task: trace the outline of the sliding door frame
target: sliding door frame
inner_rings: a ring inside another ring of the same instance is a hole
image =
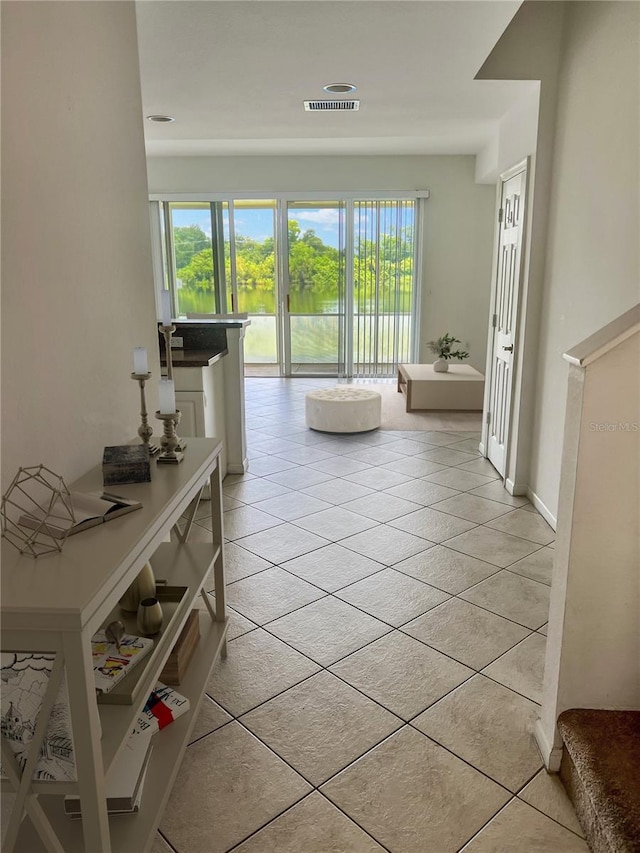
[[[345,261],[345,290],[344,311],[345,341],[344,364],[346,377],[353,378],[354,364],[354,352],[353,348],[354,336],[354,325],[353,321],[354,313],[354,225],[353,216],[354,198],[346,199],[346,207],[345,238],[346,242]]]
[[[286,199],[280,197],[277,202],[276,243],[276,257],[277,273],[276,277],[277,303],[279,316],[276,323],[277,328],[279,369],[281,376],[291,376],[291,335],[289,305],[290,298],[289,289],[289,256],[288,233],[288,212]]]
[[[328,201],[343,200],[345,204],[345,236],[346,242],[345,265],[344,328],[344,374],[349,378],[353,376],[354,368],[353,340],[354,280],[354,234],[353,211],[354,201],[379,200],[415,200],[414,215],[413,268],[414,288],[411,317],[412,327],[411,360],[418,363],[421,307],[424,204],[430,195],[429,190],[407,190],[389,191],[368,190],[350,191],[341,190],[328,192],[281,192],[250,191],[226,192],[153,193],[149,197],[152,216],[152,250],[154,258],[157,316],[160,317],[160,293],[167,279],[174,301],[176,280],[172,243],[171,220],[168,204],[172,202],[211,202],[213,239],[221,234],[219,221],[214,222],[214,202],[224,202],[228,205],[230,233],[232,239],[234,200],[275,200],[276,309],[280,315],[276,320],[277,355],[280,375],[291,376],[290,318],[286,303],[289,293],[288,257],[288,201]],[[226,287],[223,281],[216,289],[215,298],[218,311],[226,311]],[[169,263],[163,257],[162,232],[160,221],[160,202],[164,202],[164,235]],[[233,274],[235,247],[231,246],[233,308],[237,309],[237,288]],[[224,257],[221,258],[222,270],[224,276]]]
[[[337,199],[350,200],[405,200],[428,199],[430,195],[428,190],[409,191],[405,190],[391,191],[362,190],[358,191],[335,190],[330,192],[324,191],[296,192],[267,192],[263,191],[249,192],[245,191],[237,192],[199,192],[177,193],[153,193],[149,195],[149,201],[168,202],[204,202],[238,200],[252,200],[333,201]]]

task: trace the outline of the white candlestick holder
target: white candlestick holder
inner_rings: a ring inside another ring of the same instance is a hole
[[[161,324],[160,327],[165,339],[165,353],[167,372],[167,379],[172,380],[173,378],[172,349],[171,351],[171,338],[177,327],[173,324],[168,326]]]
[[[176,429],[181,417],[180,409],[173,413],[162,413],[157,410],[155,416],[163,421],[163,435],[160,440],[160,444],[162,451],[157,459],[158,464],[178,464],[183,460],[184,456],[181,450],[180,441],[176,433]]]
[[[169,380],[173,380],[173,367],[172,358],[171,337],[176,330],[176,326],[172,324],[167,326],[162,323],[161,322],[160,327],[165,339],[165,354],[167,374],[166,378]],[[184,451],[186,448],[186,441],[176,436],[178,439],[177,451]]]
[[[150,378],[152,374],[150,372],[142,374],[131,373],[131,379],[138,382],[140,387],[141,423],[137,431],[143,443],[149,447],[150,455],[156,453],[159,449],[157,445],[150,444],[150,440],[153,433],[153,429],[149,423],[145,395],[145,384]]]

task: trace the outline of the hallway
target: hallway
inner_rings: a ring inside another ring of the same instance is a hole
[[[478,433],[380,430],[356,436],[313,433],[304,426],[304,392],[336,384],[333,380],[252,378],[245,380],[250,472],[224,481],[227,590],[231,610],[228,658],[218,662],[161,825],[152,853],[206,853],[235,850],[245,853],[311,853],[389,851],[393,853],[486,853],[505,850],[587,852],[579,826],[557,778],[546,775],[531,734],[540,702],[554,534],[525,498],[508,496],[492,467],[477,453]],[[198,523],[208,524],[204,507]]]

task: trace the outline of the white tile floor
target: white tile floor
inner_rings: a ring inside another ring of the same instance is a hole
[[[154,853],[215,853],[234,849],[246,853],[364,853],[387,850],[396,853],[588,851],[572,810],[557,779],[545,773],[531,733],[539,708],[554,533],[524,498],[512,498],[502,488],[495,472],[477,453],[478,435],[467,432],[378,431],[352,437],[309,432],[304,425],[304,393],[311,388],[334,384],[331,380],[257,378],[246,380],[250,473],[225,479],[228,599],[232,609],[228,658],[218,661],[154,847]]]

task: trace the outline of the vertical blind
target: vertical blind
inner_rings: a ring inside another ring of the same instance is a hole
[[[414,258],[415,202],[404,200],[354,200],[354,301],[354,334],[353,375],[360,377],[392,376],[399,363],[411,361],[414,314]]]

